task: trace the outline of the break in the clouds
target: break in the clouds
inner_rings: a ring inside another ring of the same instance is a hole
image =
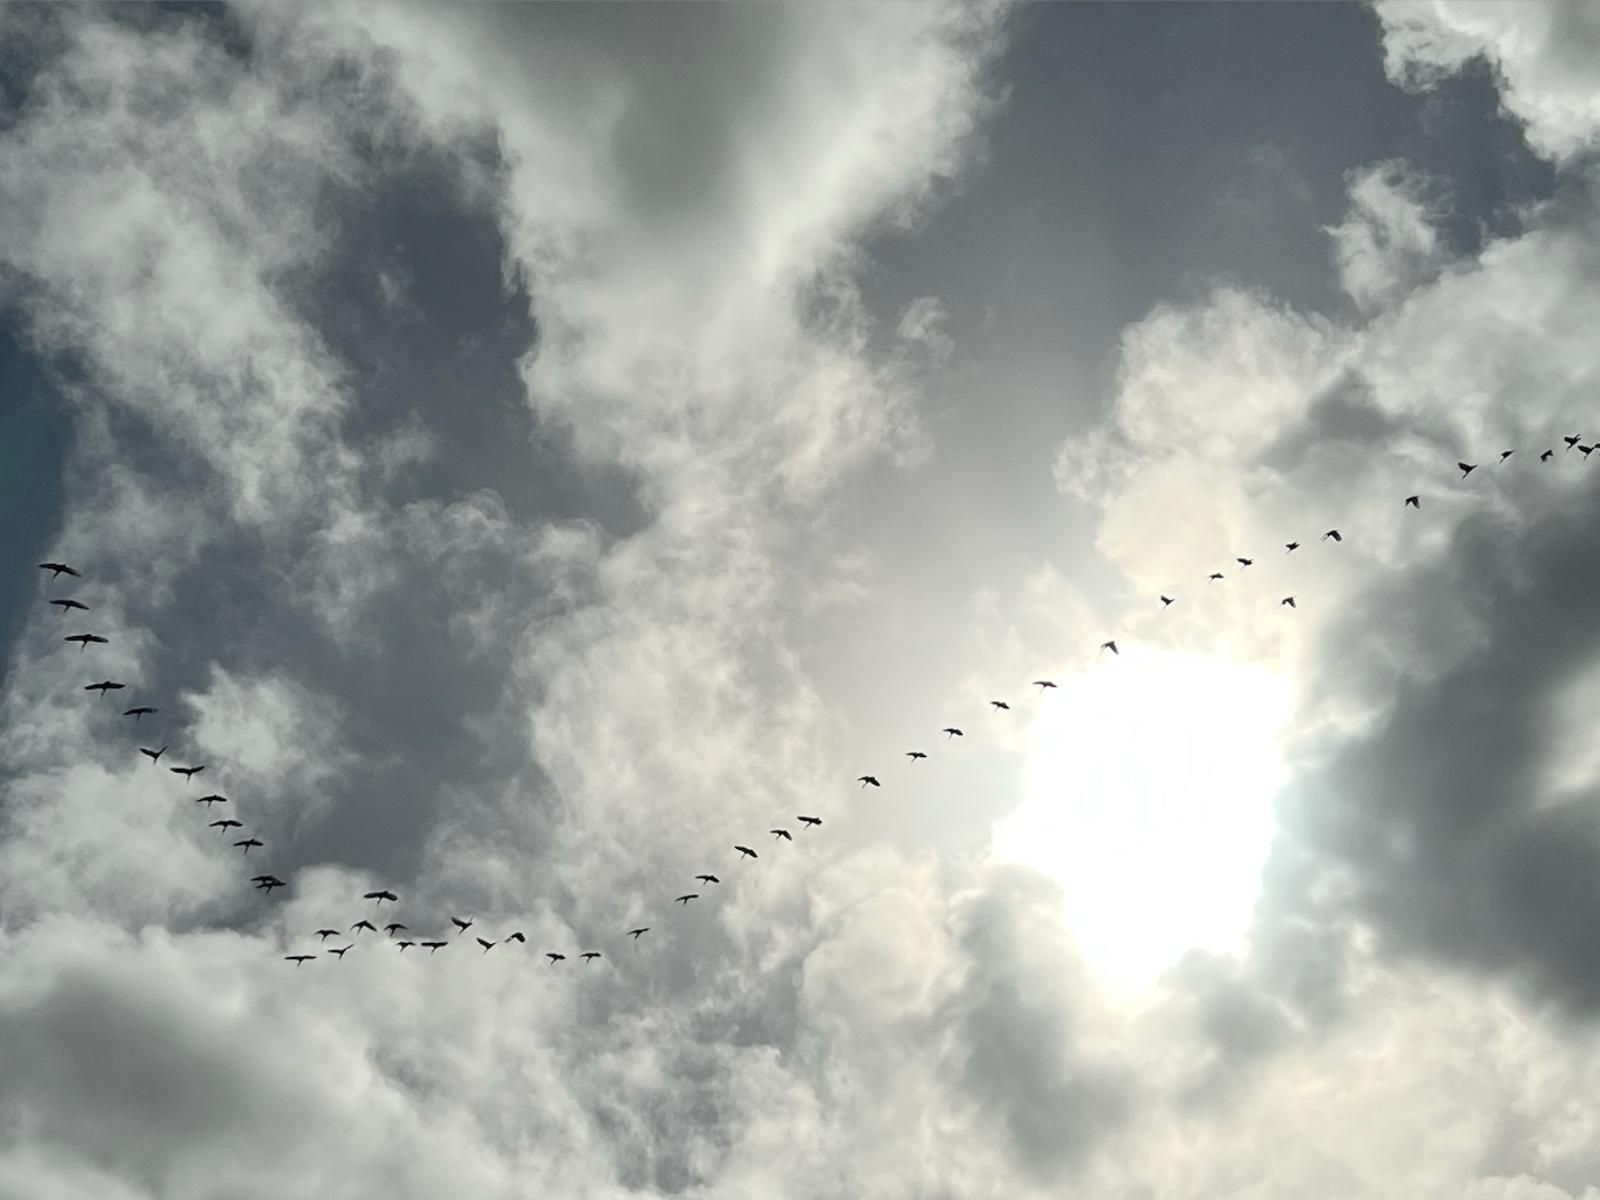
[[[50,472],[0,587],[15,624],[0,697],[0,1197],[383,1196],[1329,1196],[1595,1200],[1600,1134],[1586,1101],[1600,1068],[1595,718],[1594,469],[1562,436],[1590,437],[1600,381],[1594,20],[1583,6],[478,6],[5,7],[0,263],[6,377],[35,380],[0,461]],[[1357,105],[1386,114],[1357,139],[1336,117]],[[1162,141],[1193,113],[1214,143]],[[83,579],[37,579],[43,558],[75,563]],[[1302,79],[1348,88],[1337,104],[1305,95]]]

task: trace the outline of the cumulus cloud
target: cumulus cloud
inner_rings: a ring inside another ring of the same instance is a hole
[[[1431,181],[1410,171],[1403,161],[1371,165],[1353,174],[1349,184],[1350,210],[1344,222],[1327,230],[1332,239],[1341,285],[1362,310],[1370,311],[1391,303],[1436,271],[1445,251],[1438,231],[1439,199],[1431,194]]]

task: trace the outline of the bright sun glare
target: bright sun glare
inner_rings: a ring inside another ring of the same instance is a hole
[[[1268,669],[1211,656],[1128,646],[1087,672],[1059,678],[1057,690],[1046,692],[1031,729],[1023,803],[996,831],[995,852],[1002,858],[1031,866],[1057,879],[1064,892],[1067,921],[1090,970],[1107,986],[1123,992],[1143,989],[1188,949],[1240,950],[1274,828],[1272,802],[1284,774],[1278,739],[1290,715],[1292,699],[1288,682]]]

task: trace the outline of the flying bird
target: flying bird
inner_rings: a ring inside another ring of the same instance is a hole
[[[102,636],[85,633],[67,636],[61,639],[66,642],[79,642],[81,651],[86,649],[89,644],[108,644],[108,639]]]
[[[315,932],[319,939],[325,942],[328,937],[338,935],[339,931],[332,929],[320,929]]]
[[[1292,608],[1296,608],[1295,598],[1292,596],[1284,597],[1280,602],[1280,606],[1287,606]]]
[[[1419,495],[1412,495],[1405,498],[1404,505],[1420,509],[1420,499]]]
[[[1120,656],[1120,652],[1114,640],[1109,640],[1101,644],[1100,648],[1102,652],[1109,649],[1112,653]]]
[[[1581,442],[1581,434],[1562,437],[1566,444],[1568,452]]]
[[[111,690],[121,690],[126,686],[121,683],[108,680],[84,686],[84,690],[97,690],[101,692],[102,696]]]
[[[275,877],[269,876],[257,883],[257,888],[268,894],[275,888],[287,886],[285,882]]]
[[[927,756],[924,752],[916,751],[906,752],[905,756],[912,760],[913,766],[917,760],[926,758]]]
[[[228,828],[242,828],[242,822],[232,819],[219,819],[219,820],[211,822],[209,827],[218,828],[225,833]]]
[[[373,924],[365,919],[360,919],[350,927],[350,931],[355,932],[363,930],[376,933],[377,929]]]
[[[1457,467],[1462,473],[1462,478],[1465,479],[1476,468],[1476,464],[1470,464],[1458,461]]]
[[[1225,578],[1224,574],[1220,572],[1213,572],[1208,575],[1208,581],[1219,581]]]
[[[485,954],[494,947],[497,943],[494,941],[487,940],[481,937],[477,937],[476,940],[483,948]]]
[[[79,571],[64,563],[50,562],[37,564],[40,569],[51,571],[53,579],[65,574],[76,578],[81,577]]]
[[[385,890],[380,890],[363,894],[363,899],[373,899],[375,902],[375,908],[380,906],[384,899],[395,903],[398,899],[397,895],[391,891]]]
[[[515,931],[507,937],[506,941],[515,941],[521,944],[525,944],[526,940],[525,935],[520,931]]]
[[[330,948],[329,953],[336,956],[342,961],[343,956],[352,948],[352,944],[339,948]]]
[[[202,772],[206,769],[204,764],[199,766],[181,767],[170,767],[169,771],[175,774],[185,775],[186,781],[191,779],[195,775]]]
[[[1006,701],[992,700],[991,699],[990,704],[999,710],[1010,711],[1009,705]]]
[[[1173,603],[1175,599],[1162,594],[1159,598],[1163,606],[1164,607],[1169,606]]]
[[[1033,685],[1039,687],[1042,691],[1048,689],[1055,689],[1057,686],[1052,680],[1045,679],[1033,681]]]
[[[591,961],[603,957],[600,952],[592,952],[583,952],[579,957],[587,961]]]
[[[124,711],[123,716],[134,716],[137,725],[141,720],[143,715],[152,715],[160,711],[156,708],[151,706],[137,706]]]
[[[461,932],[464,932],[471,927],[475,922],[471,919],[464,921],[458,918],[452,917],[451,922],[456,925]]]
[[[1296,540],[1285,544],[1286,548],[1286,554],[1291,553],[1301,545]]]
[[[1342,541],[1342,537],[1340,533],[1337,529],[1330,529],[1323,534],[1321,540],[1327,540],[1331,538],[1337,543]]]
[[[1253,565],[1253,560],[1248,558],[1241,557],[1237,557],[1235,561],[1241,565],[1241,568],[1246,568],[1251,565]]]
[[[819,826],[823,823],[820,817],[802,815],[797,817],[797,820],[806,825],[811,826]]]
[[[401,954],[403,954],[406,949],[415,945],[416,943],[410,940],[403,940],[396,943]]]
[[[858,781],[861,782],[863,789],[867,786],[881,787],[880,781],[875,776],[869,775],[858,776]]]
[[[788,840],[793,841],[792,836],[787,829],[779,828],[775,828],[768,831],[778,839]]]
[[[648,932],[650,927],[640,927],[627,931],[627,935],[636,940],[645,933]]]
[[[63,615],[69,610],[90,611],[90,607],[72,598],[60,598],[50,600],[49,604],[60,607]]]
[[[1499,461],[1503,463],[1505,461],[1515,453],[1514,449],[1507,449],[1500,453]]]
[[[554,952],[546,952],[545,957],[550,961],[552,965],[561,961],[565,961],[565,955]]]
[[[445,947],[448,943],[444,941],[428,941],[420,943],[421,946],[430,950],[430,956],[439,949]]]
[[[157,763],[162,755],[166,752],[168,746],[164,746],[158,750],[151,750],[146,748],[140,747],[139,752],[149,758],[153,763]]]
[[[1581,445],[1577,448],[1584,454],[1585,459],[1596,450],[1598,444]]]
[[[707,884],[719,884],[721,879],[713,874],[701,874],[694,876],[698,881]]]
[[[408,931],[408,926],[400,923],[392,923],[384,927],[384,931],[392,938],[397,931]]]
[[[1547,449],[1539,456],[1541,462],[1548,462],[1553,456],[1553,450]]]
[[[248,855],[249,849],[253,847],[260,847],[264,845],[262,841],[253,837],[234,842],[235,847],[242,847],[245,855]]]
[[[682,894],[675,898],[674,902],[682,904],[686,906],[688,902],[699,897],[698,893]]]
[[[213,793],[196,799],[195,803],[205,803],[209,809],[215,802],[227,803],[228,799],[222,795]]]
[[[305,962],[313,960],[317,956],[313,954],[301,954],[299,955],[285,956],[285,961],[290,961],[295,963],[297,968]]]
[[[752,858],[759,858],[754,850],[745,846],[736,844],[734,848],[744,856]]]
[[[963,731],[957,727],[945,727],[942,731],[947,735],[947,739],[954,737],[960,737],[964,736]]]

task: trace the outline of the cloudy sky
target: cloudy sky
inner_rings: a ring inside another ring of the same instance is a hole
[[[0,6],[0,1085],[0,1200],[615,1197],[1600,1200],[1600,542],[1600,466],[1561,440],[1600,432],[1600,9],[1547,3],[482,5]],[[385,887],[409,939],[450,941],[435,955],[350,929]],[[263,899],[255,870],[289,882]]]

